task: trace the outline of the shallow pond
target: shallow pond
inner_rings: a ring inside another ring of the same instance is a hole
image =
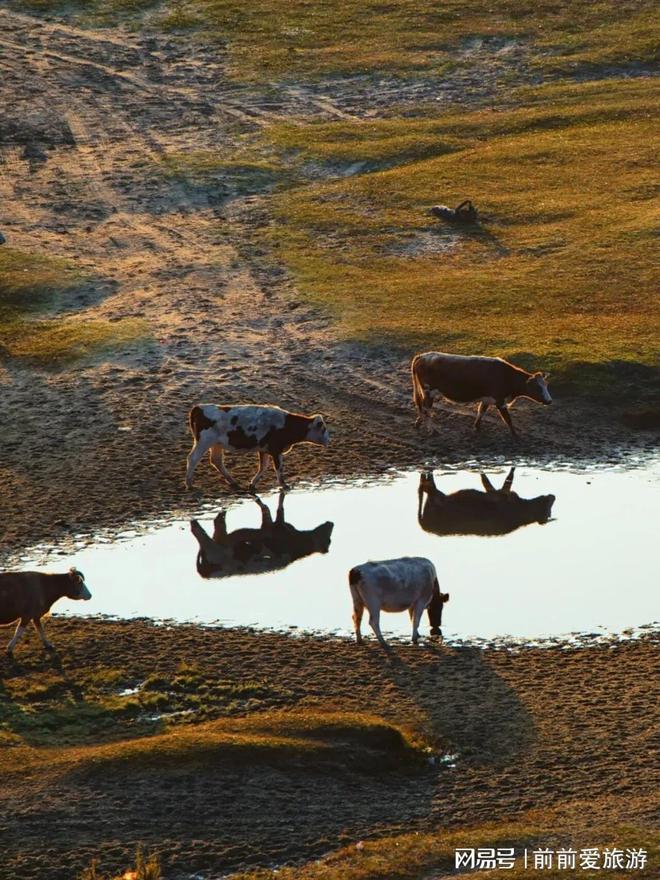
[[[217,522],[219,544],[213,544],[214,515],[199,519],[210,547],[218,547],[215,565],[198,567],[198,544],[186,519],[145,532],[78,549],[65,557],[83,571],[94,598],[85,603],[63,600],[55,607],[58,613],[167,619],[266,628],[350,632],[352,607],[347,582],[347,569],[362,561],[408,555],[428,556],[437,566],[441,590],[450,594],[443,616],[444,638],[459,639],[505,637],[532,639],[577,633],[622,632],[657,620],[659,464],[634,470],[574,472],[521,467],[516,471],[510,493],[501,490],[509,469],[489,470],[490,490],[486,492],[478,471],[434,472],[435,485],[418,473],[401,474],[385,482],[292,491],[284,498],[282,522],[277,523],[278,494],[233,499],[224,519]],[[384,614],[380,619],[384,632],[409,636],[408,614]],[[533,502],[534,497],[555,495],[548,521],[550,499]],[[51,555],[45,569],[58,569]],[[371,635],[365,615],[363,631]],[[429,632],[425,616],[421,633]]]

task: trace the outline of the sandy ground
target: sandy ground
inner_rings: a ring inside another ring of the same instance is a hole
[[[0,550],[165,511],[187,511],[200,500],[183,492],[184,459],[190,444],[185,423],[189,406],[198,400],[272,402],[303,411],[323,411],[334,437],[327,454],[306,450],[291,454],[287,467],[293,480],[383,472],[388,468],[498,457],[544,461],[615,461],[653,446],[658,438],[631,434],[618,424],[615,413],[561,400],[549,411],[523,403],[514,414],[527,439],[513,447],[506,430],[492,417],[478,438],[470,430],[472,414],[454,409],[442,415],[446,428],[429,440],[414,431],[409,388],[409,351],[369,347],[337,339],[331,319],[305,304],[259,233],[269,222],[267,195],[237,195],[231,175],[209,188],[165,180],[158,165],[163,155],[180,149],[223,149],[273,119],[296,114],[320,119],[383,112],[392,107],[393,94],[362,77],[317,89],[289,86],[266,90],[233,84],[225,78],[223,53],[167,37],[110,30],[86,31],[0,10],[0,106],[4,106],[0,222],[11,246],[69,259],[92,278],[68,306],[72,317],[141,318],[148,322],[150,338],[123,349],[49,372],[9,363],[0,364],[0,422],[2,429],[0,520]],[[522,48],[486,44],[467,48],[476,55],[472,77],[443,85],[446,100],[484,96],[502,64],[522,82],[527,77]],[[213,498],[223,487],[205,464],[198,469],[197,486]],[[421,100],[420,86],[401,99]],[[254,466],[243,460],[237,466],[243,475]]]
[[[388,659],[374,641],[360,648],[349,641],[188,627],[156,627],[143,622],[87,622],[58,619],[49,623],[50,634],[60,649],[60,660],[45,657],[31,638],[13,666],[0,660],[3,686],[8,693],[20,679],[37,683],[47,672],[61,678],[79,706],[86,701],[85,674],[110,668],[124,671],[123,684],[139,685],[149,674],[170,677],[180,664],[194,662],[214,679],[266,682],[268,693],[260,708],[326,708],[367,711],[423,730],[429,740],[456,755],[454,768],[440,764],[420,774],[379,774],[306,768],[204,766],[98,774],[93,777],[58,776],[47,769],[18,771],[30,729],[17,713],[8,716],[25,743],[5,750],[10,772],[0,784],[0,836],[3,854],[0,877],[40,880],[71,877],[71,872],[98,855],[103,865],[120,867],[128,861],[138,841],[159,848],[170,879],[213,868],[205,877],[244,865],[310,858],[343,843],[389,830],[437,829],[499,821],[535,807],[556,808],[570,818],[575,839],[587,847],[590,827],[611,823],[651,828],[657,801],[657,769],[653,768],[652,741],[657,722],[658,645],[653,640],[579,649],[523,649],[519,653],[437,645],[397,646]],[[211,716],[227,710],[210,705]]]

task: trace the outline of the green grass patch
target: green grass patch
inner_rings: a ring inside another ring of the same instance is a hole
[[[527,106],[498,112],[455,113],[430,120],[287,126],[275,130],[274,139],[282,150],[298,150],[309,158],[355,160],[368,155],[394,168],[303,187],[275,198],[275,238],[281,256],[309,299],[335,314],[346,336],[405,346],[508,356],[528,367],[543,367],[559,374],[560,381],[577,390],[617,392],[660,363],[658,302],[655,293],[655,256],[658,211],[654,206],[657,84],[628,79],[603,85],[571,85],[528,91]],[[433,202],[456,203],[466,197],[474,199],[482,213],[482,228],[458,231],[427,216]],[[420,135],[437,138],[437,155],[420,161],[406,162],[407,146]],[[415,239],[421,235],[424,246],[415,250]]]
[[[76,293],[85,278],[63,260],[41,256],[3,247],[0,251],[0,357],[22,359],[46,365],[58,365],[101,351],[130,343],[147,336],[148,330],[145,321],[130,319],[116,322],[100,319],[86,318],[78,312],[69,316],[41,317],[44,311],[51,312],[62,306]]]

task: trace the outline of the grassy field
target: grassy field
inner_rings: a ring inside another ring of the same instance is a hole
[[[112,322],[96,318],[86,318],[77,311],[66,312],[67,306],[86,280],[64,261],[3,247],[0,251],[0,359],[12,358],[45,365],[59,365],[97,351],[116,347],[143,337],[147,333],[143,321],[135,320]],[[48,313],[65,310],[56,316]]]
[[[492,0],[486,8],[479,0],[398,0],[392,4],[376,0],[328,0],[321,4],[300,0],[257,0],[251,3],[226,0],[88,0],[14,0],[13,7],[41,12],[74,13],[89,24],[114,23],[127,20],[137,26],[145,20],[167,29],[192,31],[228,46],[232,74],[241,78],[266,80],[273,76],[292,78],[364,72],[417,73],[441,74],[448,63],[455,63],[454,50],[473,36],[524,40],[535,47],[539,69],[561,70],[584,66],[624,65],[633,61],[647,64],[657,58],[657,37],[653,3],[648,0],[602,0],[598,2],[559,0]]]
[[[273,238],[302,291],[335,314],[345,334],[369,341],[508,356],[528,367],[545,367],[582,390],[609,389],[612,374],[637,379],[637,368],[659,364],[660,327],[654,269],[657,223],[654,174],[657,86],[644,80],[612,80],[523,90],[517,97],[522,105],[494,112],[489,109],[423,119],[280,126],[268,134],[284,155],[294,152],[323,163],[367,163],[368,172],[342,179],[309,184],[275,198]],[[482,225],[474,230],[456,229],[427,215],[436,201],[454,205],[467,196],[481,209]]]

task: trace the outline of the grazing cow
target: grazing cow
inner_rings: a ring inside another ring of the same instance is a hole
[[[435,567],[430,560],[419,557],[406,557],[376,562],[368,561],[349,570],[349,583],[354,609],[353,619],[357,643],[362,643],[361,626],[362,616],[365,606],[369,612],[369,623],[382,646],[386,646],[379,624],[380,612],[399,612],[408,610],[412,621],[412,641],[416,644],[419,638],[418,626],[424,610],[428,609],[432,635],[442,635],[440,630],[443,604],[449,599],[449,594],[440,593]]]
[[[501,488],[496,490],[483,473],[480,477],[485,490],[466,489],[447,494],[438,489],[431,472],[421,474],[418,492],[418,522],[423,530],[439,535],[476,535],[491,536],[508,534],[525,525],[535,522],[543,525],[550,518],[555,495],[544,495],[529,499],[523,499],[511,489],[516,468],[511,468]]]
[[[449,222],[458,223],[476,223],[478,215],[477,210],[473,205],[472,200],[465,200],[453,209],[445,205],[438,205],[434,206],[430,209],[430,213],[434,216]]]
[[[41,619],[58,599],[65,598],[87,600],[91,599],[91,594],[85,583],[83,574],[72,567],[66,574],[50,574],[35,572],[14,572],[0,573],[0,624],[4,625],[19,621],[14,635],[7,647],[7,654],[11,655],[14,648],[23,635],[31,620],[46,649],[53,650],[53,645],[47,640]]]
[[[241,528],[228,533],[226,525],[226,511],[222,511],[215,517],[213,539],[209,536],[197,520],[191,520],[191,530],[198,542],[197,571],[203,577],[226,577],[239,574],[251,574],[282,569],[297,560],[316,553],[327,553],[330,545],[334,523],[326,522],[311,530],[298,530],[284,520],[284,493],[281,491],[275,521],[268,508],[258,497],[253,498],[261,510],[262,523],[260,528]]]
[[[500,358],[492,357],[454,355],[440,352],[427,352],[415,356],[411,363],[414,403],[417,413],[416,426],[424,425],[431,430],[431,411],[436,398],[443,397],[452,402],[463,403],[479,402],[478,412],[474,425],[475,430],[479,430],[483,416],[492,403],[496,406],[501,417],[508,426],[513,436],[517,436],[508,409],[518,398],[524,397],[547,405],[553,403],[547,387],[548,374],[540,372],[530,373]]]
[[[191,489],[194,470],[205,452],[209,451],[210,462],[225,478],[232,488],[242,489],[224,466],[224,451],[242,453],[257,452],[259,457],[259,468],[248,487],[250,491],[254,490],[267,468],[270,458],[281,488],[287,489],[283,474],[283,456],[297,443],[310,443],[325,446],[329,445],[329,434],[322,415],[307,416],[290,413],[276,406],[250,405],[226,405],[205,404],[193,406],[189,415],[189,426],[194,439],[193,446],[187,460],[186,486]]]

